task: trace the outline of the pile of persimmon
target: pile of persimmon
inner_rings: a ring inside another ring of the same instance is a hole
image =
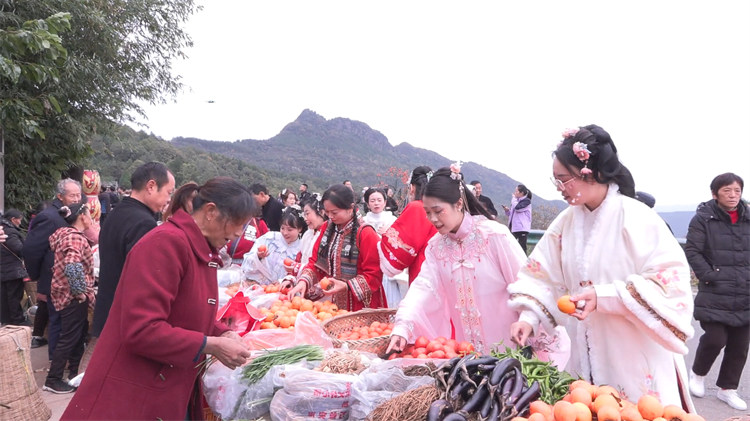
[[[272,329],[276,328],[289,329],[293,329],[296,322],[297,315],[302,312],[307,311],[311,312],[321,322],[341,314],[347,314],[346,310],[340,309],[333,303],[329,301],[313,301],[299,297],[295,297],[290,300],[277,300],[273,302],[270,308],[259,308],[265,317],[260,327],[262,329]]]
[[[390,355],[388,359],[401,358],[416,358],[425,359],[429,358],[444,359],[449,359],[458,356],[463,356],[474,351],[474,347],[470,342],[464,341],[459,342],[453,339],[448,339],[444,337],[438,337],[432,340],[424,336],[420,336],[416,340],[414,344],[410,344],[401,352]]]
[[[646,394],[640,397],[636,403],[621,398],[619,393],[614,387],[607,385],[594,385],[584,380],[576,380],[570,384],[568,394],[561,400],[552,405],[539,400],[530,403],[530,412],[528,417],[516,417],[511,421],[590,421],[594,420],[601,421],[705,421],[700,415],[686,413],[681,407],[674,405],[663,405],[655,396]]]
[[[393,328],[393,323],[389,323],[374,321],[368,326],[357,327],[337,335],[339,340],[356,340],[374,338],[382,336],[389,336]]]

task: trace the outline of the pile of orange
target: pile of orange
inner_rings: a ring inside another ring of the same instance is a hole
[[[576,380],[570,385],[568,394],[561,400],[552,405],[539,400],[530,403],[530,413],[528,417],[515,417],[512,421],[630,421],[706,421],[702,417],[696,414],[688,414],[681,407],[674,405],[662,405],[658,398],[648,394],[640,397],[636,403],[620,398],[619,392],[612,386],[604,385],[596,386],[584,380]]]
[[[277,300],[273,302],[270,308],[259,308],[265,317],[260,327],[262,329],[272,329],[276,328],[289,329],[293,329],[296,321],[297,315],[302,312],[307,311],[311,312],[322,322],[335,316],[347,313],[347,310],[341,310],[333,303],[329,301],[313,301],[299,297],[295,297],[290,300]]]
[[[338,340],[354,340],[374,338],[382,336],[389,336],[393,328],[393,323],[387,323],[375,321],[368,326],[359,327],[342,333],[338,335]]]

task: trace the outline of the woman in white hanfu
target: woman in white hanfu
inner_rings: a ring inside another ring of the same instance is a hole
[[[561,212],[549,227],[529,257],[527,264],[519,272],[517,281],[508,286],[511,307],[520,312],[519,320],[510,327],[513,340],[523,345],[540,325],[548,331],[559,325],[565,327],[572,342],[570,359],[565,369],[595,384],[607,384],[616,388],[625,399],[635,402],[644,394],[655,395],[664,404],[674,404],[694,412],[691,399],[686,390],[687,374],[683,357],[688,351],[686,342],[694,333],[691,324],[693,304],[690,282],[690,271],[684,253],[662,219],[651,209],[634,199],[635,189],[632,175],[620,161],[610,135],[598,125],[566,130],[553,156],[553,184],[571,206]],[[555,302],[563,295],[570,295],[577,308],[572,315],[562,313]]]
[[[525,254],[506,226],[494,221],[474,195],[468,194],[459,166],[455,164],[448,168],[440,168],[427,183],[422,202],[427,218],[439,232],[429,240],[421,269],[398,308],[395,318],[395,324],[387,352],[403,350],[408,343],[414,343],[417,337],[425,336],[429,339],[444,337],[471,343],[479,353],[489,353],[496,344],[510,345],[510,325],[517,320],[517,313],[508,307],[507,285],[515,280],[517,272],[526,260]]]

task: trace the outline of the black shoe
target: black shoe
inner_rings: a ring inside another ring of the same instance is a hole
[[[48,340],[43,337],[39,337],[33,336],[31,342],[31,347],[32,349],[40,347],[48,344]]]
[[[43,387],[43,390],[58,394],[63,394],[70,393],[74,392],[77,388],[71,386],[66,382],[60,379],[55,379],[53,380],[47,379]]]

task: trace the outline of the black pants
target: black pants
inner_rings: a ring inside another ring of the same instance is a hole
[[[514,232],[512,233],[515,238],[516,238],[524,252],[527,253],[527,242],[528,232],[524,232],[518,231],[520,232]]]
[[[48,297],[47,305],[48,315],[48,355],[50,360],[52,360],[55,349],[61,330],[61,323],[59,313],[54,307],[49,296]]]
[[[20,325],[26,320],[20,303],[23,298],[24,288],[23,277],[18,279],[4,280],[0,282],[0,322],[4,324],[9,324]]]
[[[700,325],[705,332],[700,338],[692,369],[695,374],[702,376],[707,374],[721,350],[725,349],[716,385],[723,389],[738,389],[740,378],[748,356],[748,347],[750,343],[750,325],[734,327],[720,323],[706,322],[701,321]]]
[[[60,319],[61,329],[51,363],[47,379],[51,380],[55,379],[62,380],[66,364],[66,362],[71,373],[77,374],[80,361],[84,351],[84,342],[88,327],[88,300],[81,303],[74,299],[72,303],[58,312]]]
[[[34,324],[32,334],[32,336],[43,337],[46,328],[49,320],[49,314],[46,301],[37,300],[37,309],[34,318]]]

